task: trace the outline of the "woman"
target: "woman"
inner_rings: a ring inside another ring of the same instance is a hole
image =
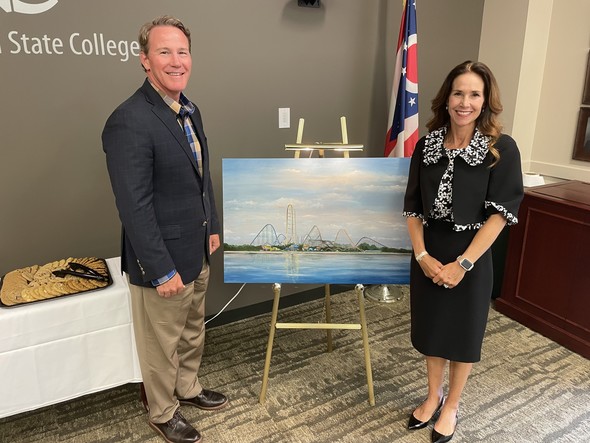
[[[517,223],[518,208],[523,196],[522,177],[519,152],[514,139],[501,133],[498,115],[502,110],[497,83],[489,68],[484,63],[467,61],[452,69],[432,103],[433,118],[427,123],[429,134],[418,141],[412,157],[404,205],[404,214],[415,255],[411,264],[411,338],[414,347],[425,356],[428,382],[428,398],[410,414],[408,430],[422,429],[435,419],[431,442],[448,442],[454,435],[460,398],[474,362],[479,362],[493,284],[491,245],[505,226]],[[449,367],[448,395],[444,397],[443,384],[447,363]]]

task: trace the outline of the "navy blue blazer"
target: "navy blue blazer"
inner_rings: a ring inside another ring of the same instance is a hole
[[[103,148],[106,154],[107,166],[122,227],[122,240],[121,261],[122,271],[128,273],[132,284],[149,287],[152,280],[163,277],[173,269],[177,270],[185,284],[197,278],[201,270],[204,257],[209,258],[208,239],[211,234],[220,234],[220,225],[215,204],[209,169],[209,153],[200,113],[197,107],[191,118],[202,150],[203,165],[203,178],[199,175],[196,162],[187,139],[174,113],[146,79],[143,85],[111,114],[102,133]]]

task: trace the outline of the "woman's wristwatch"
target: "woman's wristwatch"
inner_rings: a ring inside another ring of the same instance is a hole
[[[468,259],[463,257],[461,255],[457,257],[457,260],[460,266],[466,271],[471,271],[474,267],[474,263],[469,260]]]

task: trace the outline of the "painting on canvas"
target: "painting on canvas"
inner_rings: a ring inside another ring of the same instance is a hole
[[[402,212],[410,158],[309,158],[305,159],[223,159],[223,220],[224,282],[229,283],[303,283],[356,284],[408,284],[411,246]]]

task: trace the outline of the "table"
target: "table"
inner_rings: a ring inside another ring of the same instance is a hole
[[[10,308],[0,308],[0,418],[35,409],[132,382],[142,381],[136,352],[131,313],[130,295],[125,278],[121,275],[119,258],[109,258],[107,262],[114,283],[106,289]]]

